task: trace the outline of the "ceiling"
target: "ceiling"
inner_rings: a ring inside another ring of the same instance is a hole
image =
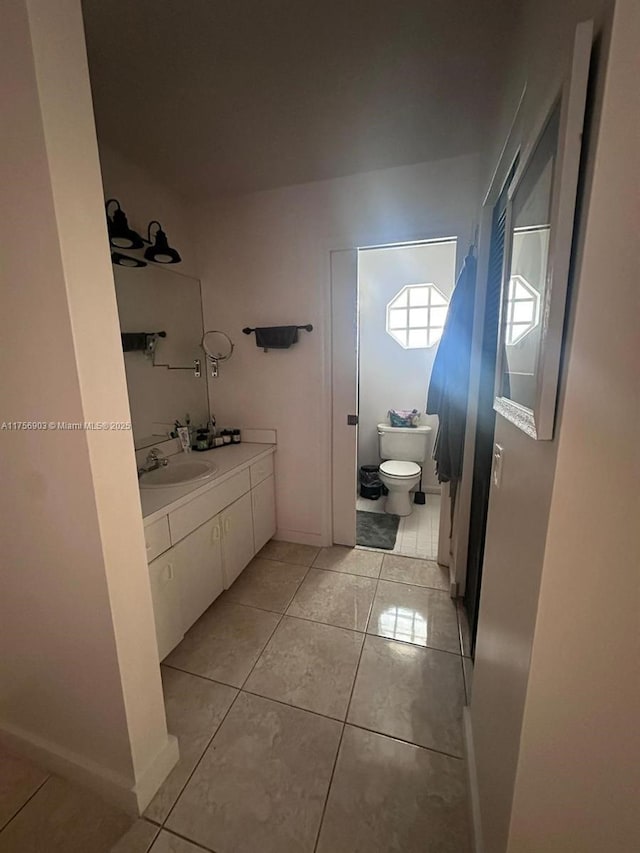
[[[513,16],[514,0],[192,0],[83,0],[91,80],[99,139],[192,199],[219,194],[242,193],[479,151],[493,111],[498,74]]]

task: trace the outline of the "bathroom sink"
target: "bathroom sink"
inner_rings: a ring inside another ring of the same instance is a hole
[[[140,476],[139,482],[140,488],[158,488],[169,487],[208,479],[215,475],[218,469],[213,463],[203,459],[182,459],[174,460],[173,456],[167,465],[145,473]]]

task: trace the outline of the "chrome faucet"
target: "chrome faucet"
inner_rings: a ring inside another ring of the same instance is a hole
[[[168,465],[169,461],[164,454],[159,448],[152,448],[147,455],[145,463],[138,469],[138,478],[140,478],[143,474]]]

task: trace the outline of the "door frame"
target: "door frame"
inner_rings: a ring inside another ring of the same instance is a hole
[[[323,445],[331,472],[331,480],[326,489],[324,501],[323,536],[327,544],[335,544],[334,512],[340,504],[340,490],[347,489],[347,477],[335,461],[336,433],[341,427],[345,430],[354,428],[346,426],[346,413],[358,414],[357,405],[358,366],[357,359],[351,389],[342,398],[340,392],[348,386],[343,377],[339,389],[334,383],[334,375],[349,358],[343,360],[333,326],[344,328],[333,315],[337,304],[333,297],[332,266],[332,254],[340,252],[356,252],[355,279],[349,282],[351,300],[356,306],[356,327],[351,341],[356,355],[358,350],[357,340],[359,319],[357,310],[358,278],[357,255],[362,250],[409,245],[437,241],[453,235],[461,247],[464,235],[459,233],[460,229],[443,226],[433,229],[392,234],[362,235],[361,239],[345,242],[339,239],[325,242],[324,255],[326,262],[325,312],[325,326],[327,330],[324,343],[324,355],[325,363],[323,373],[325,391],[326,413]],[[353,470],[353,534],[344,536],[344,524],[337,527],[340,540],[339,544],[355,544],[355,489],[357,473],[357,426]],[[441,515],[448,514],[448,497],[443,488],[441,495]],[[456,259],[456,277],[462,264],[462,256],[458,253]],[[349,408],[356,400],[355,410]],[[469,222],[469,234],[474,230]]]
[[[479,237],[477,247],[478,254],[472,344],[471,354],[481,352],[484,324],[494,207],[499,197],[512,165],[520,151],[520,141],[522,109],[527,89],[526,82],[522,89],[510,126],[483,199],[479,220]],[[462,477],[458,488],[450,549],[450,579],[452,590],[456,596],[462,597],[466,589],[466,582],[475,446],[481,373],[480,360],[471,358]]]

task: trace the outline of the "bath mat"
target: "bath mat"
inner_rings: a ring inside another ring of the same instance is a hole
[[[376,513],[358,510],[357,517],[356,541],[358,545],[375,548],[394,550],[400,519],[401,517],[384,513]]]

